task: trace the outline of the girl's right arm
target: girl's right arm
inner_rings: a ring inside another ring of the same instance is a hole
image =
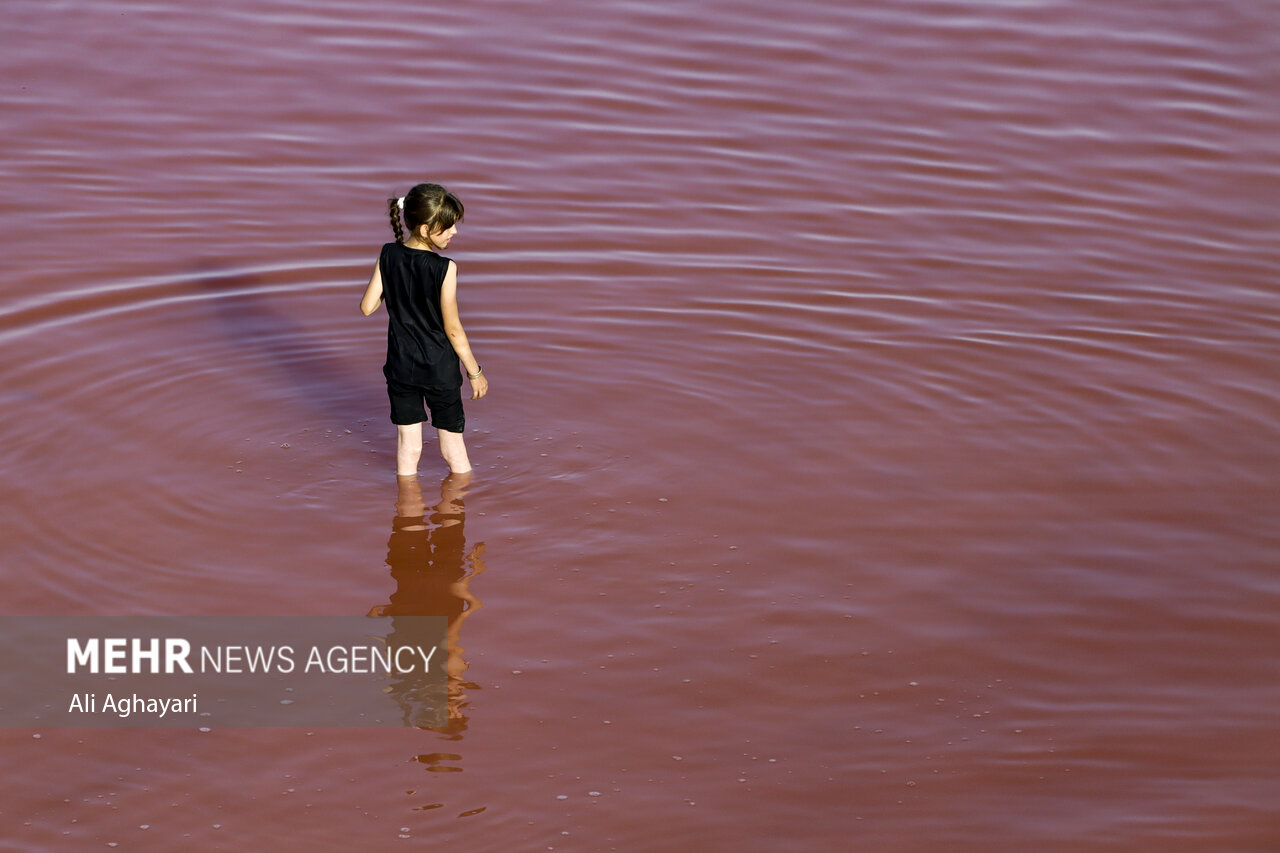
[[[472,399],[479,399],[487,394],[488,384],[486,377],[482,374],[473,378],[471,374],[478,373],[480,367],[471,350],[464,330],[459,317],[457,301],[457,268],[455,263],[450,261],[441,289],[440,302],[444,329],[468,376],[472,389]]]
[[[360,305],[361,312],[366,316],[373,314],[382,302],[383,294],[383,288],[379,264],[376,262],[370,282],[363,295]]]

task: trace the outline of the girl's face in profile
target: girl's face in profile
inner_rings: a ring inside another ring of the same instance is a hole
[[[458,229],[456,223],[446,229],[438,230],[430,233],[427,238],[427,243],[433,248],[437,250],[442,250],[446,248],[451,240],[457,233]]]

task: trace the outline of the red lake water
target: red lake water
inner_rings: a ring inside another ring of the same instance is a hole
[[[12,727],[1,729],[0,850],[829,852],[1280,851],[1280,528],[1277,523],[1280,320],[1280,35],[1274,2],[795,2],[374,4],[125,2],[7,4],[0,99],[5,195],[0,199],[3,533],[0,610],[10,616],[348,617],[425,610],[450,615],[450,721],[437,727]],[[430,440],[416,484],[398,484],[382,371],[387,317],[356,308],[388,228],[385,200],[426,179],[449,185],[468,207],[448,254],[458,263],[461,314],[491,393],[466,407],[473,478],[451,482]]]

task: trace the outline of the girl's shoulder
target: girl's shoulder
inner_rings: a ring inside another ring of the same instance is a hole
[[[433,281],[438,285],[446,279],[453,264],[452,260],[437,253],[422,249],[413,249],[396,242],[389,242],[382,247],[379,258],[379,267],[384,277],[389,277],[396,280],[418,280],[422,279]]]
[[[452,259],[436,252],[420,249],[409,248],[400,243],[392,241],[383,245],[380,251],[380,256],[384,257],[389,254],[393,254],[411,258],[422,258],[430,263],[445,266],[454,263]]]

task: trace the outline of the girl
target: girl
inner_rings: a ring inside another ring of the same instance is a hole
[[[456,234],[465,209],[459,199],[441,185],[426,183],[413,187],[402,199],[387,199],[391,225],[396,241],[384,245],[360,305],[363,315],[371,315],[385,299],[389,316],[387,358],[383,370],[387,383],[392,422],[397,425],[397,475],[415,476],[422,448],[422,425],[427,419],[424,400],[437,430],[441,453],[453,473],[467,473],[471,468],[463,437],[465,421],[462,403],[460,367],[466,371],[474,400],[486,395],[489,386],[472,352],[457,312],[457,264],[439,254]]]

